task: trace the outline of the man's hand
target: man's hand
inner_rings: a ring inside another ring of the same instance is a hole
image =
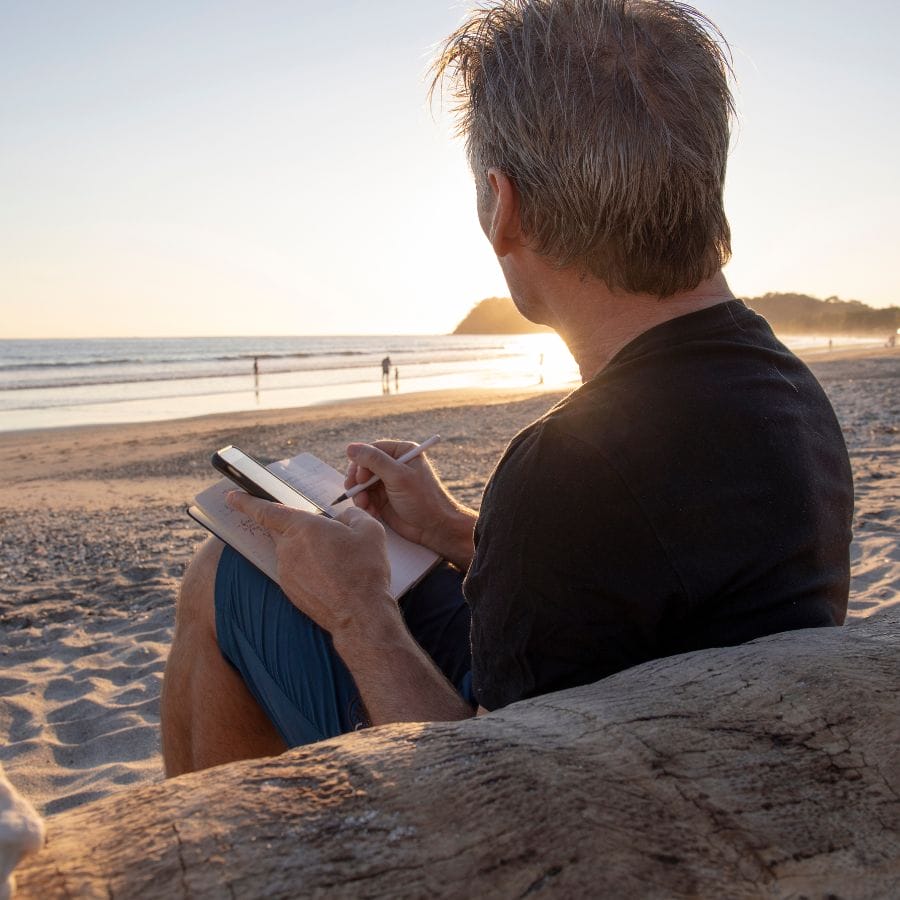
[[[355,496],[354,503],[383,521],[401,536],[435,551],[463,570],[468,568],[474,551],[472,534],[477,515],[454,500],[444,487],[424,454],[405,464],[397,462],[397,458],[415,447],[415,443],[398,441],[379,441],[371,445],[358,443],[350,444],[346,450],[350,461],[344,485],[349,489],[377,475],[382,481]]]
[[[365,621],[370,621],[390,610],[396,611],[396,605],[390,595],[390,566],[387,558],[384,529],[380,523],[356,508],[348,509],[335,519],[290,508],[235,491],[227,496],[230,506],[250,517],[270,532],[276,549],[278,582],[292,603],[333,636]]]
[[[390,570],[386,554],[384,527],[371,516],[354,507],[334,519],[289,508],[236,491],[229,494],[228,502],[233,508],[251,517],[271,533],[277,553],[278,582],[292,603],[332,635],[335,649],[352,673],[372,724],[406,721],[458,720],[472,716],[475,711],[464,701],[407,631],[398,607],[389,592]]]

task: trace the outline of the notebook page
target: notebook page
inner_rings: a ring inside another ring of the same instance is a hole
[[[298,490],[315,503],[330,513],[337,514],[352,502],[346,501],[332,508],[331,501],[344,492],[343,477],[338,471],[309,453],[303,453],[291,459],[278,461],[266,466],[269,470]]]

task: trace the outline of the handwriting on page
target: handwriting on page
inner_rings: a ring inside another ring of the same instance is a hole
[[[243,516],[236,519],[236,527],[252,538],[262,538],[271,540],[271,535],[268,530],[251,519]]]

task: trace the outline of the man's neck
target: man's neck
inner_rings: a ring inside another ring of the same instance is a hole
[[[557,271],[554,277],[543,284],[548,289],[541,298],[541,305],[547,312],[553,326],[564,340],[579,366],[583,382],[587,381],[603,369],[621,349],[641,334],[658,325],[678,317],[710,307],[734,298],[723,275],[719,273],[691,290],[661,300],[657,297],[609,290],[603,283],[591,278],[583,278],[572,272]]]

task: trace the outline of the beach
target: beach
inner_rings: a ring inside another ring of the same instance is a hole
[[[259,410],[168,421],[0,433],[2,553],[0,557],[0,761],[12,783],[48,816],[132,785],[162,778],[159,744],[159,693],[172,630],[179,579],[204,533],[183,511],[193,496],[215,479],[207,460],[214,449],[231,442],[268,461],[308,450],[338,468],[345,465],[344,448],[349,441],[394,437],[418,440],[439,432],[444,440],[429,454],[454,495],[477,509],[484,484],[509,439],[563,395],[558,391],[489,388],[408,393],[285,410]],[[869,616],[900,601],[900,351],[855,349],[844,352],[809,352],[808,361],[832,400],[849,446],[856,487],[850,616]]]

